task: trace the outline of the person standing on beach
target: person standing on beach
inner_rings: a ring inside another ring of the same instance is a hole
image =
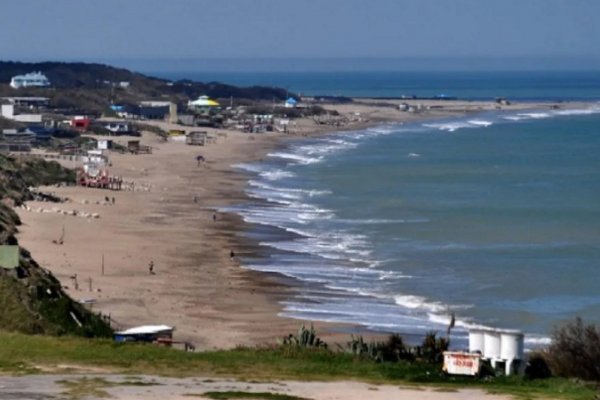
[[[149,267],[149,273],[150,275],[154,275],[155,274],[154,269],[154,264],[153,259],[151,262],[150,260]]]

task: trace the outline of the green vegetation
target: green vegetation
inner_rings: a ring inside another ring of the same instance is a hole
[[[310,329],[308,329],[303,325],[299,330],[297,335],[290,334],[283,339],[283,345],[290,346],[296,346],[306,348],[327,348],[327,344],[319,338],[317,337],[316,332],[312,323]]]
[[[401,361],[397,362],[377,362],[352,355],[320,348],[304,348],[296,346],[279,346],[268,348],[239,348],[227,351],[214,351],[198,353],[188,353],[173,349],[141,344],[120,344],[104,339],[87,339],[64,336],[60,337],[34,336],[11,333],[0,333],[0,371],[7,373],[24,373],[39,365],[47,368],[61,364],[101,367],[128,374],[154,374],[166,376],[225,376],[248,380],[271,381],[281,379],[308,380],[359,380],[379,384],[432,385],[447,390],[468,387],[479,388],[496,393],[507,393],[523,398],[555,398],[579,400],[592,399],[598,393],[595,386],[563,378],[553,378],[541,380],[529,380],[518,377],[507,377],[479,379],[464,377],[448,377],[441,374],[439,365]]]
[[[284,100],[288,94],[285,89],[268,87],[238,87],[216,82],[204,83],[186,80],[171,83],[166,80],[151,77],[124,69],[101,64],[85,63],[46,62],[36,63],[7,62],[0,61],[0,97],[14,95],[14,90],[7,85],[12,76],[33,71],[42,71],[52,83],[52,88],[23,88],[18,91],[20,96],[41,96],[50,98],[50,108],[67,111],[71,114],[90,114],[99,115],[105,111],[111,103],[122,104],[136,104],[140,101],[151,99],[170,101],[183,105],[191,98],[196,98],[201,95],[206,95],[212,98],[228,101],[232,97],[236,99],[263,100],[271,102],[273,99]],[[128,85],[121,86],[119,82],[128,82]]]
[[[600,328],[593,325],[585,325],[581,318],[574,319],[576,320],[566,323],[554,330],[552,337],[552,344],[546,355],[551,370],[558,376],[573,377],[586,380],[592,380],[600,382]]]
[[[253,392],[231,391],[213,391],[203,393],[199,396],[207,397],[211,399],[222,400],[236,399],[257,400],[310,400],[302,397],[288,395],[284,394],[265,392]]]
[[[21,249],[18,269],[10,270],[0,269],[0,326],[5,330],[33,334],[49,334],[56,335],[69,334],[89,337],[96,336],[106,337],[112,335],[112,330],[101,318],[90,312],[80,304],[72,300],[62,289],[59,281],[50,273],[42,269],[33,259],[27,250]],[[33,186],[75,182],[74,172],[63,168],[57,163],[33,157],[22,157],[16,158],[0,155],[0,240],[0,244],[18,245],[15,235],[20,220],[9,204],[18,205],[34,197],[28,187]]]

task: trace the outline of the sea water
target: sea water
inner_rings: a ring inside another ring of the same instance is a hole
[[[525,330],[529,346],[544,342],[555,325],[579,315],[593,324],[600,321],[600,104],[592,104],[582,109],[484,113],[439,121],[388,125],[293,142],[270,153],[264,162],[235,166],[250,175],[246,191],[252,200],[225,210],[239,213],[252,227],[246,234],[258,239],[268,252],[268,256],[243,260],[246,268],[279,273],[296,279],[300,285],[299,293],[283,303],[282,315],[295,318],[352,323],[374,330],[419,335],[431,330],[444,331],[452,314],[456,314],[455,343],[462,343],[468,327],[481,325]]]
[[[232,72],[214,71],[212,72],[148,72],[153,75],[172,80],[189,79],[205,82],[221,82],[246,87],[258,85],[284,88],[293,93],[311,96],[318,95],[361,97],[399,97],[406,96],[431,97],[443,95],[466,99],[488,100],[503,97],[513,100],[528,101],[549,100],[553,101],[568,100],[600,100],[600,71],[496,71],[492,72],[478,71],[461,72],[407,71],[321,72],[317,71],[297,72]]]

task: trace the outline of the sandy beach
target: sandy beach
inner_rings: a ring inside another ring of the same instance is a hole
[[[231,214],[215,213],[215,209],[242,201],[247,177],[231,167],[237,163],[259,160],[270,150],[288,140],[339,129],[350,130],[385,122],[401,122],[461,115],[470,111],[495,110],[497,105],[491,102],[420,102],[431,109],[418,113],[399,112],[395,107],[400,101],[361,100],[357,103],[331,106],[349,121],[341,127],[316,124],[312,119],[300,119],[294,124],[292,136],[279,133],[252,134],[222,130],[206,129],[217,137],[216,142],[203,147],[185,145],[183,140],[163,141],[154,134],[145,132],[140,142],[153,147],[153,153],[139,155],[110,153],[111,174],[123,177],[126,182],[135,182],[134,190],[112,191],[79,187],[46,187],[41,189],[68,200],[63,203],[28,202],[28,209],[18,208],[22,224],[18,238],[21,245],[29,250],[41,266],[51,271],[75,299],[87,302],[93,310],[110,316],[117,329],[146,324],[166,324],[176,327],[175,339],[193,342],[198,350],[273,343],[277,338],[296,331],[303,322],[278,316],[280,309],[278,302],[293,294],[294,284],[278,276],[259,273],[242,268],[236,257],[261,251],[257,244],[240,236],[245,222]],[[340,339],[340,326],[316,322],[319,335],[327,341]],[[508,106],[512,109],[550,107],[549,103]],[[72,214],[73,209],[79,213],[98,214],[98,218],[84,218]],[[196,155],[204,155],[206,162],[198,165]],[[63,245],[55,245],[64,228]],[[131,138],[119,137],[114,141],[124,143]],[[152,274],[148,269],[152,261],[154,269]],[[232,250],[237,256],[233,259],[229,258]],[[167,123],[156,123],[166,129]],[[70,211],[66,215],[56,210]]]

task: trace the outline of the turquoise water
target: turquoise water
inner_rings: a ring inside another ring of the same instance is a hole
[[[430,123],[384,126],[293,143],[273,153],[262,163],[237,165],[252,175],[246,192],[255,199],[231,209],[255,225],[248,234],[259,239],[269,251],[269,257],[245,260],[248,268],[278,272],[303,282],[299,295],[284,303],[284,316],[354,323],[376,330],[421,334],[431,329],[444,330],[450,314],[455,313],[458,321],[455,338],[464,338],[466,327],[477,325],[523,329],[530,344],[543,342],[554,325],[577,315],[591,322],[600,322],[600,103],[581,110],[491,113]]]
[[[475,72],[268,72],[211,72],[149,73],[168,79],[190,79],[206,82],[217,81],[242,86],[266,85],[285,88],[293,92],[308,95],[330,95],[360,97],[391,97],[410,96],[431,97],[443,94],[464,99],[492,99],[499,97],[522,100],[600,100],[600,72],[596,71],[570,71],[520,72],[516,71],[498,72]]]

